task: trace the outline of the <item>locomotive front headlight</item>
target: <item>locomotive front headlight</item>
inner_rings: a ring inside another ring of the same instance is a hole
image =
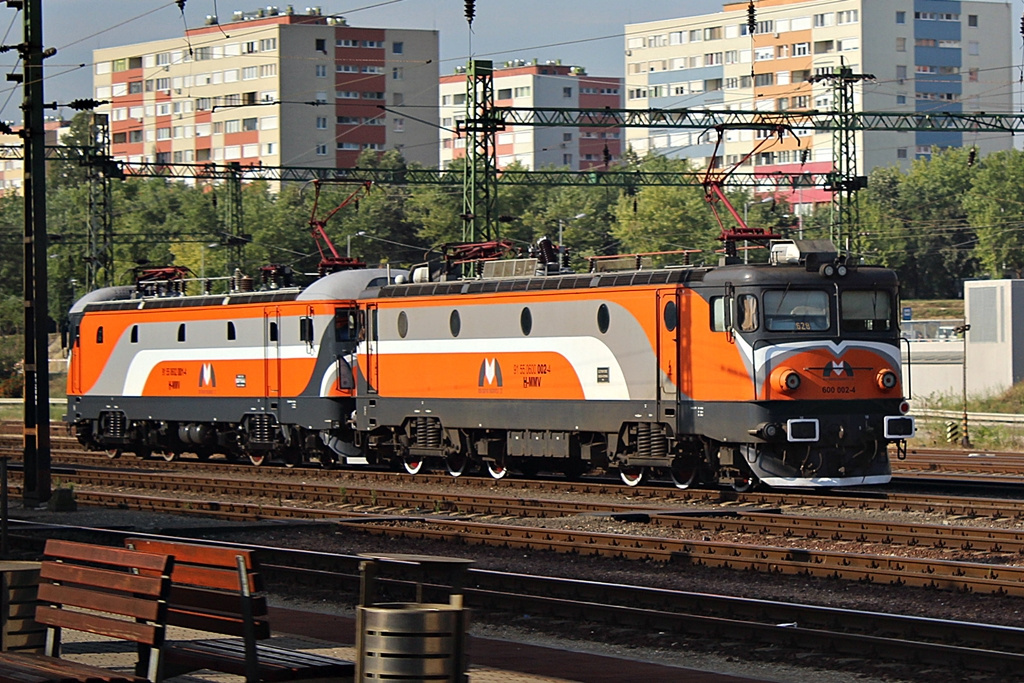
[[[898,379],[895,373],[891,370],[881,370],[876,377],[876,385],[883,391],[889,391],[896,387]]]
[[[793,368],[781,367],[775,370],[772,374],[772,378],[775,386],[779,391],[786,393],[791,393],[797,390],[801,384],[801,377]]]

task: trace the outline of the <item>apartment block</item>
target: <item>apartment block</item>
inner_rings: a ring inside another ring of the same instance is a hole
[[[623,79],[618,78],[589,76],[581,66],[565,66],[556,61],[543,63],[515,60],[495,68],[493,74],[496,105],[512,107],[622,108]],[[567,167],[572,170],[604,168],[606,164],[619,159],[622,152],[622,130],[616,127],[602,128],[582,128],[511,126],[496,135],[497,166],[502,169],[515,161],[532,170],[548,167]],[[459,67],[455,74],[440,77],[441,165],[446,168],[452,160],[465,157],[465,136],[456,132],[458,123],[466,118],[466,79],[464,67]]]
[[[25,141],[20,134],[22,130],[22,126],[14,126],[12,134],[0,133],[0,149],[3,153],[0,157],[0,194],[21,193],[24,182],[24,162],[23,158]],[[60,140],[69,130],[70,122],[57,119],[52,119],[44,122],[44,137],[46,146],[51,147],[60,144]],[[51,164],[47,160],[47,168]]]
[[[354,27],[342,17],[321,15],[319,9],[308,7],[305,14],[270,7],[252,12],[235,12],[230,22],[220,23],[212,16],[203,27],[188,30],[183,37],[94,50],[94,92],[97,99],[110,101],[97,111],[109,114],[112,155],[129,163],[240,163],[244,165],[297,166],[337,168],[354,166],[361,151],[398,149],[409,160],[432,166],[437,164],[437,129],[438,31]]]
[[[874,77],[855,80],[852,103],[856,111],[913,112],[1013,112],[1013,64],[1010,3],[990,0],[757,0],[754,30],[748,28],[748,2],[726,2],[720,13],[627,25],[625,39],[627,108],[694,108],[767,111],[828,110],[834,107],[832,82],[814,78],[847,66],[853,74]],[[932,147],[976,147],[980,155],[1013,146],[1010,135],[986,133],[875,132],[856,132],[858,173],[866,174],[875,167],[897,165],[906,169],[912,159],[930,157]],[[711,159],[717,138],[716,131],[653,129],[629,129],[626,143],[641,154],[650,151],[673,157],[692,159],[698,167],[732,168],[766,138],[777,137],[770,130],[728,130],[716,158]],[[739,171],[827,172],[833,169],[833,134],[828,132],[787,133],[765,145]],[[826,190],[809,188],[793,192],[789,199],[803,210],[832,198]]]

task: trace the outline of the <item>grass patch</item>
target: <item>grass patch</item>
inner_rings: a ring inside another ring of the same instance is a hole
[[[961,298],[952,300],[905,300],[900,303],[904,307],[912,307],[913,320],[946,319],[964,319],[964,302]]]

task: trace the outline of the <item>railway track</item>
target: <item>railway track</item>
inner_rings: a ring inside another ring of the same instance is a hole
[[[648,639],[651,633],[690,635],[701,639],[742,643],[744,648],[759,644],[792,649],[805,655],[810,648],[825,656],[849,656],[874,664],[883,661],[910,668],[939,661],[952,670],[1010,675],[1024,667],[1024,629],[1011,627],[672,590],[593,581],[470,568],[462,589],[467,606],[491,619],[502,619],[502,614],[544,616],[563,622],[572,621],[609,626],[618,636],[627,628]],[[277,593],[306,592],[296,586],[329,585],[336,600],[340,590],[354,596],[359,587],[358,556],[243,544],[260,551],[269,588]],[[23,524],[14,529],[22,540],[70,532],[65,528],[48,525]],[[393,590],[411,592],[417,587],[412,581],[386,576],[378,578]],[[130,532],[90,529],[116,545]],[[448,585],[428,579],[422,589],[445,593]]]
[[[431,540],[740,569],[982,593],[1024,596],[1024,568],[1011,565],[1024,555],[1024,543],[1015,530],[839,519],[779,513],[778,509],[758,512],[756,504],[719,510],[665,508],[665,504],[532,498],[484,493],[445,493],[443,502],[431,491],[241,479],[226,479],[191,475],[108,471],[83,471],[63,476],[75,484],[76,498],[83,504],[198,515],[237,520],[268,519],[328,519],[365,533]],[[583,513],[607,516],[636,523],[635,533],[610,533],[515,523],[524,518],[559,518]],[[810,547],[817,540],[885,544],[894,552],[877,554]],[[899,546],[916,552],[925,547],[984,555],[981,562],[895,554]],[[754,536],[757,542],[670,537],[658,528]],[[784,543],[770,546],[764,540],[779,539]],[[158,491],[165,495],[133,493],[137,491]]]

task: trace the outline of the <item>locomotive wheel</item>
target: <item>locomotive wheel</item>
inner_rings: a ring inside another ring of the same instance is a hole
[[[464,454],[460,453],[456,453],[447,456],[445,460],[447,472],[454,477],[458,477],[465,473],[470,459]]]
[[[104,451],[109,459],[117,459],[122,455],[122,451],[119,449],[109,449]]]
[[[734,479],[732,487],[733,487],[734,491],[741,493],[752,491],[757,487],[760,482],[756,476],[752,475],[748,477]]]
[[[683,490],[690,488],[696,480],[697,468],[683,462],[675,461],[670,468],[670,476],[676,488]]]
[[[173,451],[164,451],[159,455],[167,462],[171,462],[177,459],[178,454]]]
[[[415,456],[408,456],[402,460],[402,464],[405,471],[411,475],[416,475],[421,471],[424,464],[422,458]]]
[[[630,487],[636,487],[646,480],[648,473],[647,467],[626,466],[624,467],[619,467],[619,475],[623,483]]]
[[[498,480],[505,478],[508,474],[508,470],[503,463],[499,463],[495,461],[488,461],[487,466],[488,473],[493,479]]]
[[[322,452],[319,457],[319,462],[322,469],[330,470],[337,467],[337,457],[333,453],[327,452]]]
[[[253,453],[248,455],[248,459],[253,466],[260,467],[265,463],[266,459],[266,455],[261,453],[257,454]]]

